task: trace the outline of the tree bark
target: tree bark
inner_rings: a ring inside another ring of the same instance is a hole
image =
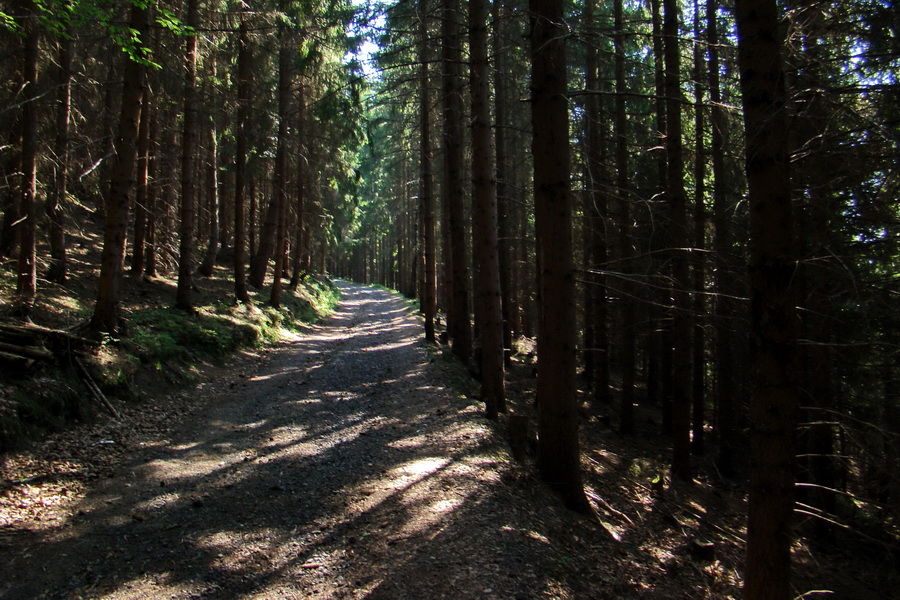
[[[794,0],[788,4],[793,11],[800,47],[794,55],[799,61],[794,71],[797,88],[793,94],[796,107],[797,138],[793,153],[795,182],[792,187],[805,197],[803,209],[803,231],[797,236],[803,247],[797,251],[806,258],[801,265],[802,306],[806,308],[802,336],[813,343],[803,346],[803,383],[808,405],[802,417],[807,458],[802,463],[811,481],[821,488],[804,488],[802,501],[834,515],[836,507],[835,494],[825,489],[835,489],[837,485],[831,413],[836,395],[831,339],[833,316],[837,311],[833,272],[840,271],[833,256],[835,241],[830,234],[840,211],[834,199],[831,174],[837,169],[826,142],[831,136],[830,125],[836,121],[825,96],[828,85],[820,69],[827,59],[821,47],[824,15],[821,3],[808,0]],[[816,520],[816,531],[825,536],[833,533],[825,520]]]
[[[234,259],[234,279],[236,300],[246,304],[251,302],[247,288],[245,267],[246,257],[246,244],[245,188],[248,136],[247,128],[250,108],[251,62],[249,31],[249,8],[243,5],[240,12],[239,48],[238,55],[238,99],[235,170],[234,223],[235,238]]]
[[[36,293],[36,237],[37,151],[37,107],[38,93],[37,86],[39,51],[39,30],[36,6],[31,0],[25,0],[24,7],[26,16],[23,23],[23,71],[24,81],[21,116],[22,132],[21,166],[23,175],[19,212],[18,234],[19,238],[19,252],[17,268],[16,308],[20,315],[27,318],[33,306]]]
[[[135,209],[133,230],[131,274],[139,277],[144,274],[145,264],[145,247],[147,235],[147,224],[149,214],[147,204],[150,182],[149,178],[150,160],[150,145],[151,141],[150,130],[152,96],[150,86],[145,86],[142,103],[142,109],[138,137],[138,160],[135,199]]]
[[[419,0],[419,44],[420,81],[419,85],[420,137],[420,172],[419,209],[421,224],[421,239],[423,263],[423,271],[421,296],[421,307],[425,321],[425,339],[429,342],[435,343],[435,319],[437,312],[437,283],[435,226],[433,176],[433,162],[431,138],[431,104],[429,68],[430,55],[428,42],[429,32],[427,15],[428,11],[428,0]]]
[[[61,208],[66,202],[69,155],[69,134],[71,114],[71,88],[72,40],[70,36],[58,40],[59,55],[57,90],[56,138],[54,148],[56,159],[56,170],[53,191],[48,196],[45,206],[45,211],[49,222],[48,239],[50,247],[50,261],[47,278],[50,282],[61,283],[66,280],[68,269],[64,214]]]
[[[505,385],[503,329],[499,264],[496,180],[493,169],[493,154],[490,115],[487,40],[487,0],[469,0],[470,52],[470,73],[472,128],[473,223],[475,244],[474,251],[479,268],[477,274],[476,301],[480,303],[481,371],[481,394],[486,406],[486,414],[489,419],[497,419],[498,413],[505,412]]]
[[[191,34],[186,37],[186,76],[183,99],[183,126],[181,156],[181,193],[180,234],[178,278],[175,306],[183,310],[193,311],[192,292],[194,265],[194,238],[193,234],[195,214],[195,156],[197,145],[197,104],[196,81],[197,49],[197,35]],[[187,0],[186,26],[196,29],[199,21],[199,0]]]
[[[532,110],[536,239],[539,271],[538,370],[537,392],[539,443],[538,467],[541,477],[559,492],[568,507],[585,513],[591,510],[584,492],[580,469],[576,376],[576,326],[574,301],[575,283],[572,236],[572,212],[569,176],[570,171],[569,128],[566,77],[565,43],[567,28],[564,19],[563,0],[529,0],[531,14]]]
[[[111,173],[110,189],[106,204],[106,215],[97,299],[90,327],[95,331],[114,333],[119,329],[120,311],[120,289],[126,243],[129,207],[134,188],[134,176],[138,151],[138,136],[146,69],[145,65],[129,59],[125,65],[121,108],[117,135],[115,141],[115,159]],[[146,41],[149,24],[149,9],[134,5],[131,9],[129,27],[136,32],[142,41]]]
[[[588,94],[586,105],[587,133],[587,166],[589,177],[588,203],[585,209],[587,266],[602,270],[608,258],[607,229],[604,222],[609,210],[604,182],[604,137],[601,131],[600,91],[600,79],[597,44],[593,37],[587,47],[586,68],[586,87]],[[607,279],[602,274],[588,277],[586,293],[585,358],[586,368],[591,375],[594,402],[598,405],[610,401],[610,376]],[[593,32],[595,4],[594,0],[588,0],[586,7],[586,23],[589,31]]]
[[[744,596],[748,600],[788,600],[793,597],[790,580],[795,452],[794,448],[795,422],[798,403],[796,337],[798,326],[792,282],[797,263],[792,253],[793,228],[784,79],[781,53],[782,41],[779,31],[779,10],[775,0],[737,0],[735,5],[738,36],[738,53],[745,129],[746,173],[748,178],[750,215],[751,363],[754,370],[753,393],[750,412],[751,464],[748,507],[748,530]]]
[[[620,433],[631,433],[634,429],[634,395],[636,370],[635,359],[635,301],[631,280],[633,251],[631,237],[633,229],[630,202],[628,165],[626,95],[625,65],[623,0],[616,0],[614,8],[615,34],[615,71],[616,89],[615,144],[616,182],[619,212],[619,259],[623,276],[619,285],[622,291],[621,322],[621,337],[619,343],[622,378],[619,429]]]
[[[460,75],[461,55],[461,37],[459,31],[459,0],[443,0],[442,30],[443,102],[443,117],[444,181],[442,186],[443,200],[446,207],[449,247],[444,250],[450,254],[451,295],[448,299],[448,332],[452,342],[452,351],[464,363],[468,361],[472,352],[472,336],[468,288],[469,265],[466,239],[462,171],[463,150],[462,145],[462,79]]]
[[[218,139],[217,114],[212,114],[209,119],[209,137],[207,153],[208,161],[206,166],[207,180],[206,186],[209,197],[209,233],[207,246],[202,263],[198,269],[199,274],[209,278],[213,273],[218,254],[221,233],[220,220],[221,209],[220,188],[218,173]],[[213,79],[217,79],[217,64],[215,56],[211,56],[211,74]]]
[[[498,207],[498,234],[500,282],[501,290],[504,356],[507,363],[511,360],[512,337],[514,318],[513,313],[518,311],[516,304],[513,272],[514,268],[513,211],[509,180],[511,173],[508,162],[508,141],[507,130],[509,126],[507,103],[509,104],[506,63],[503,45],[506,36],[504,24],[507,12],[504,5],[504,0],[493,0],[492,7],[493,28],[492,33],[494,68],[493,85],[494,89],[496,194]]]
[[[725,116],[721,102],[718,24],[717,11],[719,3],[715,0],[707,0],[706,11],[710,100],[710,114],[714,225],[715,285],[716,296],[715,313],[715,342],[716,416],[718,448],[715,465],[725,477],[733,477],[735,473],[736,430],[735,407],[737,401],[736,364],[733,348],[735,343],[733,325],[736,312],[733,298],[736,294],[733,272],[735,268],[732,249],[731,218],[726,196],[725,179]]]
[[[145,264],[143,271],[145,277],[155,277],[157,273],[157,235],[158,223],[157,208],[160,203],[159,195],[161,190],[156,177],[160,158],[158,154],[159,142],[158,108],[153,107],[150,125],[150,144],[147,157],[148,167],[147,207],[145,240],[142,253],[144,258]]]
[[[692,310],[694,315],[692,357],[692,367],[691,452],[696,455],[701,455],[705,452],[706,362],[706,332],[707,311],[705,291],[706,271],[706,228],[705,183],[706,170],[703,66],[702,53],[700,47],[701,34],[700,27],[701,17],[698,0],[694,0],[693,6],[694,20],[694,37],[693,64],[695,100],[694,105],[694,131],[695,141],[694,164],[693,243],[692,253],[693,257],[692,287],[694,294]]]
[[[665,244],[661,244],[664,234],[651,239],[651,271],[660,274],[658,286],[660,290],[653,295],[658,307],[650,306],[651,321],[649,366],[647,370],[647,392],[649,401],[660,400],[662,407],[662,432],[669,435],[672,431],[672,396],[673,376],[672,329],[670,320],[660,307],[671,300],[662,289],[668,282],[667,276],[671,274],[671,268],[667,261],[660,261],[658,257],[664,253]],[[656,164],[658,198],[665,199],[667,184],[667,156],[665,135],[668,129],[665,75],[665,64],[662,7],[662,0],[651,0],[653,40],[656,127],[659,139]]]
[[[681,128],[681,93],[678,2],[674,0],[664,0],[666,125],[667,179],[666,192],[670,213],[670,223],[668,235],[673,275],[671,328],[672,336],[672,423],[673,445],[672,468],[673,474],[683,480],[691,480],[690,430],[691,392],[691,334],[688,255],[687,250],[687,219],[682,135]]]
[[[304,144],[306,127],[305,87],[302,75],[298,80],[297,121],[299,144],[296,177],[296,207],[297,221],[295,225],[295,235],[292,262],[294,266],[290,284],[291,289],[296,289],[302,277],[306,276],[309,266],[307,246],[308,232],[307,234],[308,220],[306,209],[308,188],[307,181],[308,165],[309,161],[307,148]]]
[[[276,225],[274,239],[275,268],[273,274],[273,282],[269,302],[274,307],[280,307],[280,297],[283,283],[284,257],[286,238],[287,176],[288,116],[292,76],[291,62],[293,49],[289,45],[287,27],[282,25],[280,32],[278,99],[278,116],[279,120],[275,167],[273,176],[274,202],[276,213]],[[282,9],[286,8],[282,2]]]

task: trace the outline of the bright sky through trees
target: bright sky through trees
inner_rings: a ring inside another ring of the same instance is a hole
[[[347,62],[356,61],[360,64],[362,72],[366,78],[378,77],[378,71],[374,56],[380,49],[376,41],[377,34],[385,27],[385,19],[381,6],[374,3],[370,0],[352,0],[353,5],[358,9],[357,19],[351,24],[349,34],[360,38],[360,42],[355,51],[349,51],[346,57]]]

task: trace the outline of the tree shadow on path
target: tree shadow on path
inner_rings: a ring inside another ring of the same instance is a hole
[[[152,441],[137,449],[117,475],[92,488],[68,520],[3,554],[0,598],[41,598],[515,598],[558,597],[569,565],[552,546],[540,523],[523,526],[541,492],[512,466],[479,408],[441,384],[449,364],[420,345],[421,324],[401,298],[386,291],[341,283],[344,298],[336,314],[301,339],[273,353],[257,373],[217,383],[222,393],[169,440]],[[573,531],[554,533],[572,538]]]

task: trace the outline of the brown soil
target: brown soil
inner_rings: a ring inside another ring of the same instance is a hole
[[[485,420],[465,373],[439,350],[421,345],[421,323],[398,295],[342,282],[344,301],[333,318],[271,351],[248,355],[190,391],[127,408],[124,421],[82,426],[50,438],[30,451],[6,457],[0,500],[0,598],[205,598],[523,599],[738,598],[744,503],[739,488],[729,492],[702,480],[684,489],[664,481],[657,441],[622,440],[594,421],[585,426],[586,448],[616,448],[616,452],[591,450],[585,456],[586,479],[600,519],[592,520],[565,511],[529,469],[509,458],[502,426]],[[798,595],[813,589],[833,589],[828,598],[884,598],[868,588],[885,561],[861,559],[837,576],[830,570],[850,557],[822,559],[799,545]],[[518,365],[512,370],[511,403],[520,412],[529,410],[530,367]],[[714,557],[691,554],[694,541],[714,542]]]

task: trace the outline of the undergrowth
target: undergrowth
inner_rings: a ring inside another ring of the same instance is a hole
[[[125,325],[119,337],[104,337],[97,352],[85,360],[86,366],[97,384],[104,392],[121,400],[139,400],[146,385],[154,385],[161,377],[168,385],[182,385],[192,382],[205,364],[222,364],[238,350],[265,346],[277,342],[289,332],[300,331],[304,325],[313,323],[334,310],[340,298],[340,291],[327,277],[310,275],[293,291],[284,288],[280,308],[269,307],[267,291],[253,296],[253,303],[246,305],[223,301],[219,290],[197,295],[195,311],[189,312],[173,308],[164,297],[155,305],[125,307]],[[21,446],[23,442],[90,416],[93,410],[86,402],[88,395],[83,382],[79,380],[72,365],[38,365],[30,373],[10,373],[0,364],[6,382],[0,385],[0,452]]]

